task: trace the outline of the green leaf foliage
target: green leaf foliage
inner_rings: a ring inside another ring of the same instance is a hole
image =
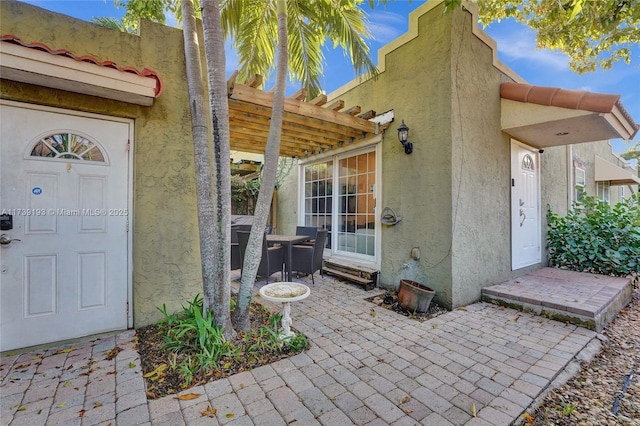
[[[616,61],[631,62],[631,46],[636,45],[640,42],[640,0],[471,0],[478,6],[481,23],[486,26],[492,22],[512,18],[536,31],[538,47],[561,51],[569,56],[571,69],[579,73],[592,72],[599,67],[605,70],[611,68]],[[461,6],[461,0],[444,0],[448,9]]]
[[[582,196],[567,215],[562,217],[548,209],[548,246],[551,266],[570,270],[617,276],[632,276],[636,285],[640,279],[640,197],[636,194],[613,207],[591,196]]]
[[[325,60],[322,49],[326,42],[332,43],[334,48],[340,47],[352,63],[355,73],[374,77],[378,75],[378,70],[369,56],[368,40],[374,38],[368,28],[367,15],[363,8],[364,0],[288,0],[286,4],[289,60],[288,66],[289,78],[292,82],[299,82],[307,92],[307,99],[312,99],[320,93]],[[247,81],[257,74],[263,76],[266,82],[275,68],[275,57],[277,41],[277,13],[275,0],[221,0],[221,23],[225,36],[229,38],[239,57],[239,81]],[[180,22],[182,21],[181,0],[115,0],[115,5],[127,8],[122,21],[125,26],[137,28],[139,18],[161,23],[166,23],[165,13],[169,12]],[[387,0],[374,1],[369,0],[368,4],[371,9],[376,4],[386,4]],[[194,1],[197,17],[201,16],[199,1]]]

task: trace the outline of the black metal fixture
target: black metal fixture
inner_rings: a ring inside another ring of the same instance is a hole
[[[413,144],[408,141],[409,128],[402,119],[402,124],[397,128],[398,133],[398,137],[400,142],[404,148],[405,154],[411,154],[413,151]]]

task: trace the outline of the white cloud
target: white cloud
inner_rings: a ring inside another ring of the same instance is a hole
[[[491,36],[496,40],[499,54],[506,56],[505,61],[527,61],[536,63],[540,66],[549,67],[556,71],[569,70],[569,62],[568,58],[565,54],[548,50],[544,50],[536,48],[535,36],[532,31],[526,30],[505,32],[489,31]]]
[[[395,39],[405,32],[407,28],[407,17],[396,13],[385,11],[374,11],[369,16],[369,28],[375,41],[381,44],[385,44]]]

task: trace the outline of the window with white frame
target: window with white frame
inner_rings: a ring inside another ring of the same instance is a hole
[[[575,196],[575,201],[579,200],[581,195],[585,192],[586,176],[585,171],[582,167],[576,166],[575,169],[575,185],[576,189]]]
[[[305,225],[329,230],[327,248],[331,248],[333,252],[375,261],[376,233],[376,177],[377,172],[376,159],[376,148],[374,147],[354,153],[340,154],[318,162],[302,166],[302,215]]]
[[[600,181],[598,182],[597,183],[597,197],[601,200],[605,202],[606,204],[610,204],[610,182],[608,181]]]

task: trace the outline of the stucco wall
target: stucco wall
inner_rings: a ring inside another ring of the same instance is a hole
[[[451,67],[453,76],[451,112],[452,144],[452,225],[453,232],[452,255],[452,303],[453,307],[468,304],[479,300],[482,287],[498,283],[511,278],[510,185],[510,140],[501,131],[500,83],[509,80],[493,64],[492,49],[472,33],[472,14],[460,12],[454,15]]]
[[[132,224],[134,269],[133,274],[133,299],[134,326],[150,324],[160,316],[155,307],[166,303],[169,311],[178,309],[185,300],[202,291],[194,190],[193,151],[188,104],[182,36],[181,30],[142,21],[141,36],[126,34],[31,6],[23,3],[2,1],[0,5],[1,33],[15,35],[27,42],[42,42],[53,48],[66,49],[78,55],[88,55],[141,69],[147,67],[157,71],[164,81],[164,92],[149,108],[94,97],[3,80],[0,90],[2,98],[114,116],[131,118],[135,120],[133,147],[134,164],[133,177],[134,199]]]
[[[446,303],[451,300],[451,114],[451,87],[450,58],[451,16],[443,14],[443,8],[439,6],[419,18],[419,37],[386,54],[386,70],[375,80],[368,80],[339,95],[347,107],[358,104],[365,110],[373,109],[379,113],[394,109],[395,120],[384,133],[382,143],[381,198],[376,201],[378,215],[386,205],[392,208],[404,219],[395,226],[381,226],[382,241],[380,285],[396,289],[400,279],[406,278],[422,282],[436,290],[438,298]],[[292,171],[279,193],[279,228],[291,230],[297,221],[297,171]],[[403,119],[410,128],[409,140],[414,144],[414,153],[407,156],[398,140],[396,130]],[[418,261],[411,260],[410,254],[412,247],[420,247],[423,257]],[[408,269],[403,268],[403,264],[409,264]]]

